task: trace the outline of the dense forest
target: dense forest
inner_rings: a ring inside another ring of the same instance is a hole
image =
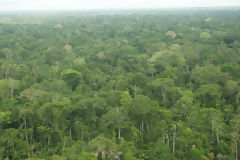
[[[109,11],[29,13],[0,13],[0,160],[19,160],[23,159],[34,160],[182,160],[236,160],[240,159],[240,99],[240,9],[201,9],[197,10],[171,10]]]

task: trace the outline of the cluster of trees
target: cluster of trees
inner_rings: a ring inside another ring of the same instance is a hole
[[[211,10],[207,11],[154,11],[118,13],[107,12],[95,13],[51,13],[47,16],[43,14],[0,14],[0,159],[57,160],[182,160],[236,160],[240,158],[238,149],[240,144],[240,36],[239,28],[240,24],[240,10]]]

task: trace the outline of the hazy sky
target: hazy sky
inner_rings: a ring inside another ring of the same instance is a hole
[[[240,6],[240,0],[0,0],[0,11],[9,10],[57,10],[80,9],[118,9],[125,8],[123,9],[136,8],[155,8],[190,7],[204,7],[227,6]]]

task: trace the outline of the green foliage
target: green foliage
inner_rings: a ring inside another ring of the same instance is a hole
[[[61,74],[64,81],[66,81],[66,82],[70,87],[71,85],[72,90],[76,90],[75,89],[80,82],[80,81],[82,78],[82,74],[79,72],[75,70],[71,69],[68,69],[64,70]]]
[[[226,160],[239,159],[240,132],[240,54],[239,9],[232,10],[206,10],[200,12],[188,11],[152,11],[110,12],[100,11],[89,13],[58,13],[45,16],[41,14],[31,14],[0,13],[0,142],[0,159],[19,160],[25,159],[32,160],[141,160]]]
[[[152,150],[149,151],[149,159],[156,160],[166,160],[166,159],[170,160],[174,160],[176,159],[173,154],[172,154],[170,149],[166,144],[162,144],[161,140],[158,140],[155,144],[155,145]]]
[[[202,149],[194,149],[189,155],[189,156],[191,159],[192,160],[208,160],[208,159],[204,154],[204,150]]]
[[[97,158],[95,158],[93,154],[86,152],[82,152],[79,156],[78,160],[97,160]]]
[[[204,39],[208,39],[212,37],[209,32],[203,32],[201,33],[200,34],[200,38]]]

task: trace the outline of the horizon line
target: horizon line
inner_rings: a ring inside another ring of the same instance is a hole
[[[240,10],[240,5],[234,6],[228,5],[230,6],[190,6],[172,7],[145,7],[147,8],[141,7],[137,8],[133,7],[128,8],[122,7],[124,8],[88,8],[70,9],[12,9],[0,10],[0,12],[40,12],[45,11],[50,12],[54,12],[61,11],[59,12],[66,11],[64,12],[79,11],[113,11],[130,10],[173,10],[178,9],[176,10],[183,9],[214,9],[231,8],[239,8]]]

